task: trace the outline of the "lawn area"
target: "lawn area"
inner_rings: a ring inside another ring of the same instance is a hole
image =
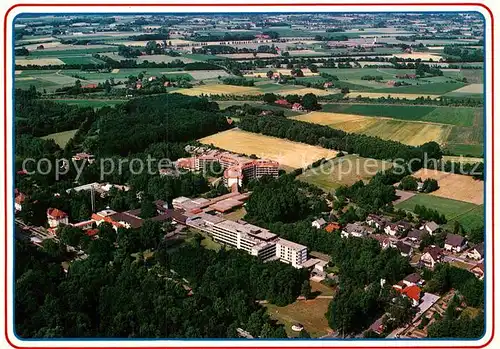
[[[315,293],[317,292],[317,295],[328,296],[332,296],[335,294],[335,290],[332,288],[325,285],[321,283],[317,282],[311,280],[310,283],[312,292]]]
[[[315,185],[327,192],[331,191],[342,185],[351,185],[360,180],[367,181],[378,172],[393,167],[390,162],[366,158],[361,157],[354,155],[346,155],[346,156],[334,159],[316,168],[309,169],[298,177],[299,180]]]
[[[61,148],[64,148],[68,141],[75,135],[78,130],[79,129],[75,129],[75,130],[64,131],[62,132],[50,134],[40,138],[45,139],[53,139],[57,145],[58,144]]]
[[[448,221],[451,222],[457,220],[461,223],[466,225],[466,229],[476,226],[484,225],[484,219],[482,205],[477,205],[470,203],[435,196],[427,194],[416,194],[416,195],[394,206],[399,209],[404,209],[409,211],[413,211],[416,205],[422,205],[428,208],[436,210],[441,213],[444,214]]]
[[[331,330],[326,319],[325,314],[327,312],[331,299],[326,299],[301,300],[293,303],[284,307],[280,307],[270,304],[266,304],[267,311],[271,318],[276,320],[285,326],[285,329],[289,337],[298,337],[298,332],[294,332],[291,328],[293,324],[298,323],[302,324],[307,332],[313,337],[316,338],[328,334]]]
[[[112,107],[118,104],[124,103],[128,101],[124,100],[115,100],[93,99],[87,100],[77,99],[52,99],[50,100],[59,103],[63,103],[71,105],[75,105],[81,107],[87,107],[100,108],[106,106],[110,106]]]

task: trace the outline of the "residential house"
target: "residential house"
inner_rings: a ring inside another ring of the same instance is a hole
[[[27,198],[26,195],[20,192],[16,189],[15,192],[15,212],[22,211],[22,206],[26,199]]]
[[[440,228],[440,226],[436,223],[433,221],[429,222],[427,222],[420,227],[420,230],[424,230],[428,232],[431,235],[433,235],[436,230]]]
[[[395,236],[397,235],[399,231],[398,226],[396,223],[388,223],[384,229],[384,232],[389,235],[391,236]]]
[[[442,252],[441,248],[437,246],[429,246],[425,248],[424,249],[423,253],[420,259],[420,263],[426,267],[433,270],[436,264],[441,262]]]
[[[333,83],[331,82],[325,82],[323,86],[325,89],[333,87]]]
[[[403,283],[407,286],[417,285],[418,286],[422,286],[424,282],[424,281],[421,276],[417,273],[414,273],[410,274],[403,279]]]
[[[466,239],[462,236],[454,234],[448,233],[450,234],[447,234],[445,242],[444,247],[446,250],[451,251],[457,253],[462,252],[466,245]]]
[[[475,245],[472,249],[468,251],[467,256],[467,258],[478,260],[480,260],[484,258],[484,242],[482,242],[482,243]]]
[[[366,231],[364,227],[362,226],[360,222],[355,222],[357,223],[351,223],[347,224],[345,228],[342,230],[341,235],[343,238],[352,237],[362,237],[366,236]]]
[[[327,232],[332,233],[334,231],[339,230],[341,229],[341,225],[339,223],[335,222],[331,222],[329,223],[328,223],[324,230]]]
[[[413,225],[407,221],[403,220],[401,220],[396,223],[399,230],[401,232],[407,231],[413,228]]]
[[[280,99],[275,101],[275,104],[285,107],[290,107],[290,103],[284,99]]]
[[[292,106],[292,110],[296,111],[300,111],[304,110],[303,106],[299,103],[294,103]]]
[[[417,307],[419,304],[421,299],[421,295],[422,291],[420,287],[416,285],[412,285],[408,286],[407,285],[404,281],[401,281],[392,287],[404,297],[408,297],[411,301],[413,307]]]
[[[412,246],[401,241],[398,241],[395,246],[400,252],[400,254],[404,257],[409,257],[412,255],[413,251],[413,250]]]
[[[372,214],[370,214],[367,216],[366,223],[369,224],[369,225],[378,229],[384,229],[387,223],[387,220],[384,218],[380,216]]]
[[[482,262],[469,269],[479,280],[483,280],[484,278],[484,263]]]
[[[49,208],[46,213],[47,213],[47,218],[48,224],[50,228],[55,228],[59,226],[61,224],[68,224],[69,222],[68,215],[64,212],[56,208]]]
[[[369,329],[379,335],[380,335],[384,332],[385,326],[383,325],[385,314],[384,314],[373,323],[369,328]]]
[[[314,221],[313,221],[311,225],[317,229],[320,229],[324,227],[327,223],[323,218],[321,218]]]
[[[86,153],[87,152],[81,152],[83,153],[78,153],[73,156],[71,160],[75,161],[85,160],[92,164],[95,160],[94,155]]]
[[[421,244],[419,243],[423,240],[422,239],[424,232],[423,230],[412,229],[408,234],[407,237],[408,240],[415,244]]]

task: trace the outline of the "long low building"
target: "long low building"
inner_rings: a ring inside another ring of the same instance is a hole
[[[236,221],[227,220],[218,216],[205,213],[200,213],[187,218],[186,225],[206,232],[213,237],[215,241],[235,248],[243,250],[254,256],[258,257],[265,261],[270,260],[278,260],[291,265],[296,268],[302,268],[302,264],[307,261],[307,247],[281,238],[268,230],[248,223],[240,220]]]
[[[225,184],[229,187],[235,184],[241,186],[244,178],[249,180],[267,175],[277,177],[279,172],[279,163],[275,161],[262,159],[252,159],[234,154],[229,152],[224,152],[217,150],[210,150],[201,155],[196,155],[191,158],[182,158],[177,160],[176,164],[178,168],[181,168],[199,171],[216,162],[224,169],[223,176]]]

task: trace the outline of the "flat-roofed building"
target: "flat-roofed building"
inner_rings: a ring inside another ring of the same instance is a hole
[[[279,238],[276,243],[276,253],[282,262],[288,263],[297,268],[301,268],[301,264],[307,261],[307,247],[284,239]]]

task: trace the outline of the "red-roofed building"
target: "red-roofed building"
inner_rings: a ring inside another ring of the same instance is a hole
[[[90,230],[86,230],[85,232],[87,235],[88,236],[92,238],[92,239],[96,239],[98,236],[97,234],[99,233],[99,229],[88,229]]]
[[[413,285],[406,287],[406,284],[402,281],[401,280],[398,284],[393,286],[394,289],[412,300],[412,305],[415,307],[419,305],[421,297],[421,292],[422,292],[421,288],[415,285]]]
[[[333,83],[331,82],[325,82],[323,86],[324,88],[328,88],[333,87]]]
[[[17,171],[16,173],[20,175],[25,175],[29,173],[24,169]]]
[[[335,222],[331,222],[325,227],[325,231],[329,232],[330,233],[336,230],[340,230],[341,229],[341,225],[339,223]]]
[[[136,83],[136,89],[141,89],[142,88],[142,84],[140,83]]]
[[[280,100],[276,100],[275,103],[276,104],[281,105],[279,106],[284,106],[289,107],[290,105],[290,103],[284,99],[278,99]]]
[[[304,109],[302,105],[298,103],[294,103],[292,106],[292,110],[299,111],[305,110]]]
[[[69,220],[68,219],[68,215],[64,212],[56,208],[49,208],[47,211],[47,218],[48,224],[50,228],[55,228],[59,226],[61,224],[68,224]]]
[[[85,89],[94,89],[98,87],[98,84],[87,84],[83,86],[81,86]]]
[[[484,276],[484,262],[480,263],[471,268],[470,270],[479,280],[483,280]]]
[[[256,34],[255,37],[257,39],[270,39],[270,36],[266,34]]]

